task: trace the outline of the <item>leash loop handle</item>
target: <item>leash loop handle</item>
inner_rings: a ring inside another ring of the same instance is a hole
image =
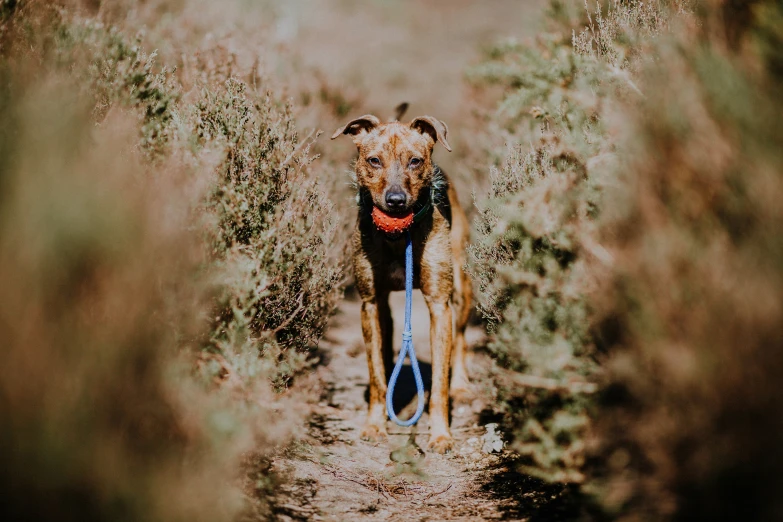
[[[397,424],[404,427],[410,426],[418,422],[424,410],[425,402],[424,385],[412,342],[411,323],[413,275],[413,264],[412,241],[410,230],[406,234],[405,267],[405,287],[406,297],[404,331],[402,335],[402,347],[388,384],[386,398],[386,405],[389,418]],[[403,421],[396,416],[393,405],[393,393],[406,356],[410,358],[418,395],[416,412],[410,419]]]

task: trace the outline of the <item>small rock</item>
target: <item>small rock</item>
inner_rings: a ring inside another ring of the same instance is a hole
[[[504,446],[504,443],[500,432],[496,431],[498,426],[497,423],[490,423],[485,425],[486,433],[481,438],[483,443],[482,450],[486,454],[501,452]]]
[[[477,461],[481,459],[482,455],[480,451],[481,443],[481,439],[474,437],[472,437],[465,441],[465,442],[459,450],[458,453],[459,455],[469,461]]]

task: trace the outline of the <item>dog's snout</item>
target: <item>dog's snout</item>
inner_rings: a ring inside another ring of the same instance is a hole
[[[406,194],[401,190],[390,189],[387,193],[385,199],[387,205],[390,210],[397,210],[402,209],[405,207],[407,200]]]

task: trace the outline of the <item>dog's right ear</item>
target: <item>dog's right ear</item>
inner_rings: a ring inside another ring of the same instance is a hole
[[[418,117],[411,121],[410,127],[417,130],[423,134],[429,135],[432,139],[434,143],[439,142],[445,147],[447,151],[451,152],[451,148],[447,140],[448,128],[445,123],[431,116],[421,116],[423,117]]]
[[[344,126],[338,129],[330,138],[334,139],[343,134],[357,135],[370,131],[381,123],[379,119],[373,115],[367,114],[351,121]]]

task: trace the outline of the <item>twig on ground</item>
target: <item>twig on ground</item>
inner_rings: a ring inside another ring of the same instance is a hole
[[[512,376],[513,381],[520,385],[527,387],[538,388],[554,391],[564,390],[573,393],[584,393],[588,394],[596,392],[599,387],[594,383],[574,380],[565,382],[555,379],[523,374]]]
[[[439,492],[432,493],[423,499],[422,502],[425,502],[431,498],[442,494],[449,490],[452,486],[454,484],[450,483],[449,483],[447,487],[441,491]]]
[[[450,430],[452,433],[459,432],[480,431],[484,431],[485,428],[482,426],[470,426],[472,427],[454,428]],[[406,435],[408,436],[412,433],[408,432],[394,431],[390,431],[387,435]],[[429,435],[425,432],[421,433],[416,433],[415,436],[420,436]]]

